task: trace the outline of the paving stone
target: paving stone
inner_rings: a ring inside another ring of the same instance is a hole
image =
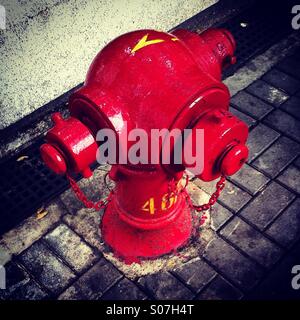
[[[300,198],[297,198],[270,226],[267,230],[267,234],[277,241],[277,242],[286,247],[290,246],[298,240],[300,236]]]
[[[218,180],[211,181],[209,182],[205,182],[197,178],[193,180],[193,184],[200,188],[208,194],[210,195],[215,191],[216,185],[216,184]]]
[[[42,219],[36,219],[35,215],[32,216],[25,220],[22,224],[3,235],[0,241],[0,246],[3,245],[6,247],[10,254],[18,254],[20,253],[29,247],[50,229],[54,225],[58,222],[63,215],[67,213],[65,209],[59,200],[53,202],[44,209],[49,213]]]
[[[248,162],[250,162],[259,155],[271,145],[280,135],[279,133],[268,127],[260,123],[260,124],[255,127],[249,134],[247,145],[249,149],[249,153]]]
[[[251,198],[251,196],[247,193],[228,181],[226,181],[226,184],[219,198],[219,199],[223,204],[231,209],[235,212],[239,211]]]
[[[147,299],[147,296],[131,281],[126,278],[124,278],[105,293],[101,298],[101,300],[143,300]]]
[[[300,156],[294,161],[294,165],[299,168],[300,168]]]
[[[297,92],[300,88],[300,81],[279,70],[275,68],[273,68],[262,77],[263,80],[277,88],[282,90],[289,94],[293,94]]]
[[[69,300],[86,299],[90,300],[99,299],[103,294],[107,290],[115,284],[119,280],[123,277],[121,274],[113,265],[103,258],[97,263],[88,271],[82,276],[70,287],[66,291],[60,295],[59,300]]]
[[[228,219],[232,217],[232,213],[227,209],[218,203],[215,203],[210,211],[211,227],[214,231],[217,231]]]
[[[7,296],[4,296],[4,300],[10,300],[14,301],[19,300],[43,300],[48,298],[48,294],[39,287],[37,283],[31,280],[22,286],[15,288],[11,294]]]
[[[281,105],[280,108],[293,116],[299,119],[300,121],[300,98],[296,96],[292,96],[294,97],[289,98],[286,102]]]
[[[300,253],[300,247],[298,243],[289,254],[282,259],[279,264],[268,273],[265,278],[252,292],[245,296],[245,300],[300,300],[300,290],[296,290],[292,288],[291,282],[293,275],[290,273],[294,265],[299,265]]]
[[[300,178],[300,170],[296,167],[293,165],[291,165],[276,179],[293,190],[299,194],[300,194],[300,182],[299,184]]]
[[[147,292],[148,292],[158,300],[188,300],[193,298],[193,293],[185,286],[180,282],[174,276],[167,272],[158,273],[146,276],[139,279],[139,284],[143,286]]]
[[[0,299],[7,300],[40,300],[45,298],[48,296],[46,292],[40,288],[38,284],[31,279],[28,274],[15,263],[10,262],[5,265],[6,277],[6,290],[0,290]]]
[[[256,119],[261,119],[271,111],[273,110],[273,107],[260,99],[250,94],[245,91],[240,91],[239,93],[234,96],[231,100],[231,104],[232,104],[237,108],[243,112],[247,113],[248,114]]]
[[[238,247],[244,252],[261,264],[263,266],[268,268],[272,266],[279,259],[282,254],[282,250],[259,232],[239,218],[237,216],[231,221],[221,230],[220,234],[233,244]]]
[[[88,179],[81,179],[78,183],[79,186],[89,199],[93,201],[97,201],[104,198],[108,196],[109,192],[105,184],[105,176],[107,173],[106,171],[101,169],[102,168],[97,168],[93,173],[92,177]],[[61,194],[60,198],[63,202],[68,210],[71,214],[75,214],[80,209],[85,208],[81,201],[78,200],[72,189],[68,189],[68,190]],[[110,182],[108,187],[112,188],[113,184]]]
[[[70,284],[70,282],[75,278],[75,274],[54,255],[42,242],[37,242],[32,246],[20,256],[20,261],[40,283],[48,289],[55,294],[57,294]]]
[[[220,276],[216,276],[211,282],[200,294],[197,299],[200,300],[237,300],[241,299],[243,295],[242,294],[239,290],[230,284],[230,283]]]
[[[300,78],[300,66],[299,59],[295,59],[294,57],[287,57],[277,64],[276,67],[277,68],[297,78]]]
[[[2,264],[2,266],[4,265],[11,260],[12,256],[7,247],[3,244],[1,245],[0,246],[0,267]]]
[[[271,104],[277,107],[287,100],[290,97],[282,91],[272,86],[261,80],[257,80],[251,84],[246,90],[250,93]]]
[[[67,214],[63,219],[65,223],[66,223],[77,233],[83,237],[83,239],[91,245],[99,250],[102,250],[101,243],[101,239],[99,235],[100,216],[100,212],[98,212],[92,209],[81,209],[75,215],[71,214]]]
[[[228,278],[236,285],[244,290],[249,290],[255,286],[258,281],[263,275],[262,270],[258,265],[247,258],[223,240],[223,239],[217,238],[209,243],[204,253],[203,257],[207,260],[219,270],[224,276]]]
[[[229,178],[237,184],[245,189],[253,195],[257,193],[259,191],[268,183],[269,179],[265,175],[249,166],[248,164],[244,164],[242,168],[236,173],[234,175]]]
[[[87,300],[87,297],[83,295],[83,294],[80,290],[80,289],[74,286],[71,286],[61,294],[58,298],[58,300]]]
[[[50,233],[45,236],[45,239],[47,242],[60,257],[65,261],[77,272],[81,272],[92,265],[98,257],[97,256],[90,247],[81,240],[80,237],[64,224],[61,224]]]
[[[264,120],[264,123],[287,135],[300,142],[300,121],[290,115],[289,114],[278,109],[279,110],[275,110],[268,115],[267,116]]]
[[[196,293],[200,291],[204,286],[212,280],[216,273],[207,263],[200,259],[196,258],[191,260],[173,271],[175,275],[181,279],[188,287]]]
[[[258,122],[255,119],[231,106],[230,107],[230,112],[241,120],[246,123],[249,128],[251,128]]]
[[[294,50],[296,51],[293,53],[294,54],[290,56],[294,59],[299,59],[300,57],[300,47],[298,47]]]
[[[288,206],[295,197],[295,195],[277,183],[272,181],[262,192],[241,211],[240,215],[245,218],[261,230],[263,230]]]
[[[29,275],[25,272],[25,270],[15,263],[14,263],[10,261],[4,265],[5,273],[5,283],[6,289],[0,289],[0,297],[2,295],[1,294],[7,296],[13,291],[15,287],[17,287],[25,285],[30,279]]]
[[[194,180],[187,185],[187,191],[190,196],[190,197],[194,204],[199,204],[207,203],[209,200],[209,194],[200,189],[199,188],[194,182]]]
[[[300,145],[297,143],[286,137],[280,137],[274,144],[256,159],[252,164],[256,168],[260,170],[273,178],[276,176],[296,158],[300,153]]]
[[[226,181],[225,186],[219,198],[220,202],[235,212],[239,211],[251,198],[251,196],[246,192],[242,190],[229,181]],[[199,179],[196,179],[192,182],[195,184],[210,195],[216,190],[216,184],[218,180],[217,178],[216,180],[209,182],[204,182]]]

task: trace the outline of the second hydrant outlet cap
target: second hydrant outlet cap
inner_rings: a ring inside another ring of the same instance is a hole
[[[226,176],[230,176],[237,172],[243,165],[247,160],[249,151],[248,150],[247,146],[239,144],[230,149],[225,155],[222,161],[221,166],[221,172]]]

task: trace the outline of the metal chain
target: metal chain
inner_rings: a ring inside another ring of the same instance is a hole
[[[207,217],[204,212],[200,217],[196,214],[207,210],[208,210],[215,204],[225,186],[225,182],[226,182],[225,176],[221,176],[219,181],[216,184],[216,189],[214,193],[211,196],[209,200],[206,204],[198,205],[193,204],[192,200],[186,189],[189,180],[187,175],[186,180],[186,184],[183,190],[184,193],[185,191],[186,198],[189,204],[190,208],[195,210],[197,212],[192,215],[194,227],[193,228],[193,237],[197,238],[198,237],[198,233],[200,226],[204,224],[207,218]]]
[[[222,190],[224,189],[226,180],[225,176],[222,175],[219,180],[216,184],[216,189],[214,193],[211,196],[209,200],[206,204],[199,205],[195,205],[193,204],[191,199],[187,193],[187,195],[190,206],[192,208],[198,212],[200,212],[208,210],[215,204],[218,199],[220,195]]]
[[[216,202],[225,186],[226,181],[225,176],[221,176],[219,181],[216,184],[216,190],[211,196],[208,203],[200,205],[195,205],[192,201],[186,190],[189,180],[188,176],[186,176],[186,183],[184,187],[179,191],[175,184],[175,180],[174,182],[173,179],[169,185],[169,187],[167,200],[168,202],[172,194],[178,195],[179,192],[185,192],[187,198],[190,206],[192,208],[198,212],[209,210]],[[75,179],[71,175],[67,174],[66,176],[69,181],[72,188],[75,194],[80,201],[88,208],[93,208],[97,210],[100,210],[106,207],[111,198],[113,191],[111,191],[109,195],[106,199],[94,202],[87,198],[87,197],[78,185]],[[106,183],[106,176],[105,181]]]
[[[211,196],[209,200],[206,204],[198,205],[194,205],[187,191],[186,192],[186,188],[189,182],[189,178],[187,174],[185,177],[185,185],[179,190],[176,186],[174,178],[169,184],[168,189],[168,200],[172,194],[178,195],[181,191],[185,193],[189,203],[190,207],[197,211],[198,212],[209,210],[216,202],[225,186],[226,178],[222,175],[219,180],[216,184],[216,189],[214,193]]]
[[[69,181],[72,188],[75,194],[80,201],[88,208],[93,208],[98,211],[105,208],[110,200],[111,200],[112,192],[112,190],[109,195],[106,199],[95,202],[94,202],[87,198],[87,197],[82,190],[81,190],[76,181],[73,177],[68,174],[66,176]]]

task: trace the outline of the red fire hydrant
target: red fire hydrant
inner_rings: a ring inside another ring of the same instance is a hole
[[[99,144],[95,139],[99,129],[108,128],[114,130],[118,138],[117,143],[123,148],[125,129],[142,128],[150,135],[151,129],[178,129],[182,132],[186,129],[204,129],[204,169],[197,177],[207,182],[221,177],[218,190],[207,205],[197,208],[206,210],[214,203],[222,188],[225,176],[231,175],[239,170],[248,157],[248,150],[245,144],[248,134],[247,126],[228,111],[230,95],[228,89],[221,81],[222,68],[235,62],[235,42],[232,36],[226,29],[211,29],[199,35],[185,30],[177,30],[171,34],[152,30],[140,30],[123,35],[108,44],[95,58],[89,69],[84,85],[69,98],[70,119],[63,119],[58,113],[53,116],[54,126],[46,136],[47,143],[41,146],[41,156],[48,167],[59,174],[81,173],[85,177],[89,177],[92,173],[89,166],[96,160],[96,154]],[[192,209],[182,181],[185,169],[192,169],[192,165],[172,163],[167,164],[120,164],[113,164],[109,176],[116,184],[105,209],[101,224],[101,234],[106,244],[120,257],[133,261],[141,257],[150,258],[171,252],[184,245],[190,238],[193,230]],[[75,182],[71,179],[72,185],[76,188]],[[164,148],[163,142],[160,151]]]

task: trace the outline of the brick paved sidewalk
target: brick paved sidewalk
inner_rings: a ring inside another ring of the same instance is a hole
[[[235,95],[231,101],[231,111],[247,123],[250,129],[249,144],[250,154],[248,164],[228,181],[222,195],[210,214],[209,224],[203,229],[199,241],[187,248],[178,256],[169,256],[149,262],[127,266],[116,259],[105,247],[97,233],[101,214],[90,209],[84,209],[69,189],[45,208],[49,214],[38,220],[34,215],[17,228],[4,235],[0,241],[0,259],[8,261],[5,266],[7,275],[7,290],[0,290],[0,299],[236,299],[269,298],[300,297],[299,292],[293,292],[290,286],[292,265],[300,263],[300,183],[300,47],[296,52],[280,61],[268,72]],[[107,194],[103,180],[107,167],[97,169],[92,180],[79,182],[84,190],[95,200]],[[204,183],[196,179],[188,186],[195,202],[204,202],[213,191],[215,183]]]

